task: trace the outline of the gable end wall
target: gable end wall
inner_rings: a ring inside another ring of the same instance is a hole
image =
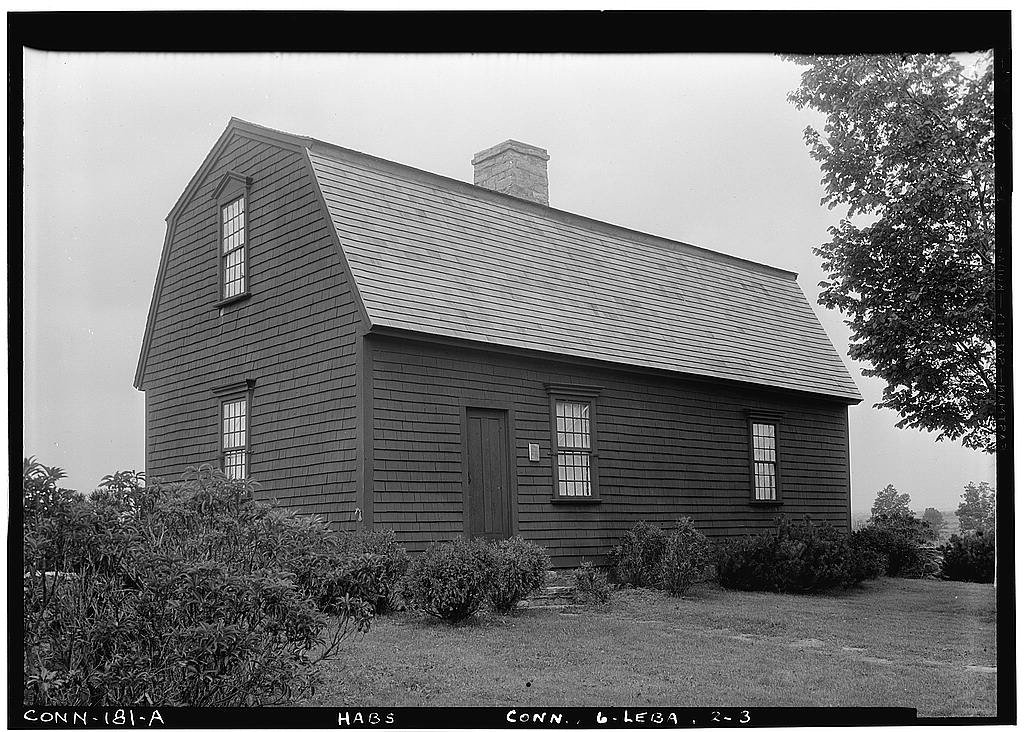
[[[174,223],[142,386],[146,393],[147,474],[173,480],[190,466],[219,463],[218,398],[210,391],[215,385],[255,378],[250,422],[251,474],[262,486],[258,494],[306,512],[324,513],[333,521],[348,525],[355,507],[355,335],[361,321],[345,268],[302,154],[238,134],[230,139],[190,201],[184,203]],[[211,194],[228,170],[254,179],[248,201],[248,270],[250,299],[227,307],[221,315],[214,305],[218,298],[217,213]]]

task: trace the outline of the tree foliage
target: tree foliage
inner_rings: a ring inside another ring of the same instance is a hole
[[[994,368],[994,242],[995,220],[993,69],[991,53],[966,66],[951,55],[787,56],[789,60],[805,66],[800,85],[788,98],[799,108],[809,107],[827,115],[822,131],[807,127],[804,139],[823,170],[826,194],[821,204],[848,207],[845,218],[829,231],[833,239],[816,249],[828,279],[820,284],[819,304],[843,312],[852,331],[851,357],[872,364],[862,372],[888,382],[878,407],[894,409],[902,416],[897,425],[939,432],[939,439],[959,439],[968,447],[994,452],[996,386]]]
[[[912,516],[909,506],[911,499],[909,493],[899,494],[892,484],[888,484],[885,488],[881,489],[876,496],[871,512],[873,520],[880,516]]]
[[[927,507],[923,515],[923,520],[936,530],[941,529],[945,524],[945,519],[942,513],[933,507]]]
[[[57,482],[68,476],[61,468],[44,466],[35,460],[35,456],[23,458],[23,490],[22,495],[24,521],[29,524],[56,507],[84,500],[84,495],[57,485]]]
[[[971,481],[964,489],[961,502],[955,512],[960,521],[960,533],[965,534],[980,531],[995,531],[995,496],[993,488],[986,482],[975,483]]]

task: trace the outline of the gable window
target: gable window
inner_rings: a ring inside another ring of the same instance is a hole
[[[227,477],[233,479],[244,479],[250,477],[250,456],[251,452],[250,435],[251,399],[255,381],[250,378],[244,381],[224,385],[213,389],[213,393],[219,397],[219,420],[218,435],[220,466]]]
[[[227,477],[233,479],[243,479],[248,477],[248,398],[244,395],[237,398],[225,399],[221,404],[221,422],[222,468]]]
[[[216,203],[217,221],[218,297],[215,307],[221,308],[231,303],[249,298],[249,244],[251,237],[249,222],[249,196],[252,180],[234,172],[228,172],[222,179],[213,196]]]
[[[222,246],[221,261],[222,272],[221,277],[223,285],[221,295],[223,299],[231,298],[246,292],[245,196],[241,196],[221,207],[221,242]]]
[[[779,477],[778,428],[780,416],[753,412],[748,412],[750,447],[751,475],[751,501],[756,502],[777,502],[781,500],[779,489]]]
[[[597,390],[573,385],[546,385],[551,398],[552,428],[552,450],[554,478],[553,498],[558,500],[577,501],[590,501],[598,499],[597,459],[595,423]]]

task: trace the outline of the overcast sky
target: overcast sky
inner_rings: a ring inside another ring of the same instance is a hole
[[[877,491],[888,483],[912,495],[912,508],[954,508],[967,481],[994,481],[994,459],[922,433],[894,428],[898,414],[873,408],[885,383],[864,377],[847,354],[849,332],[839,315],[815,304],[822,270],[811,248],[825,241],[843,212],[821,207],[821,174],[802,141],[803,128],[820,120],[814,112],[797,111],[784,97],[798,84],[799,67],[767,55],[531,56],[527,55],[111,54],[25,51],[25,305],[24,450],[46,464],[63,466],[70,476],[65,486],[86,490],[115,469],[144,469],[144,397],[132,385],[165,231],[165,216],[232,116],[322,140],[462,180],[472,181],[471,156],[508,137],[546,148],[549,153],[550,200],[554,207],[796,271],[800,284],[866,398],[850,410],[854,511],[867,510]]]

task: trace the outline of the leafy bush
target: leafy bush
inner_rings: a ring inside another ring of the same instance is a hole
[[[285,545],[279,550],[282,567],[290,573],[305,596],[312,600],[319,611],[331,615],[343,614],[350,601],[357,600],[367,605],[370,612],[381,603],[388,590],[385,578],[386,570],[383,557],[364,551],[349,535],[330,531],[326,519],[318,515],[301,516],[279,511],[289,522]]]
[[[942,560],[941,573],[944,579],[981,583],[993,583],[995,576],[995,533],[991,531],[976,531],[969,534],[951,536],[947,544],[942,547]]]
[[[700,581],[706,577],[713,560],[713,548],[707,537],[696,527],[691,519],[687,517],[679,520],[668,534],[665,544],[661,563],[660,586],[671,594],[676,595],[682,594],[693,584]]]
[[[509,614],[519,601],[542,587],[545,579],[545,574],[549,567],[549,559],[544,548],[524,540],[518,536],[497,542],[491,549],[492,570],[487,597],[492,608],[502,614]]]
[[[877,550],[872,532],[861,529],[851,533],[848,539],[851,552],[848,565],[851,584],[857,584],[868,579],[873,579],[885,574],[888,559]]]
[[[885,527],[868,525],[856,531],[852,538],[854,542],[876,557],[881,573],[887,576],[922,576],[924,561],[920,545],[909,537]]]
[[[596,567],[591,562],[583,561],[573,574],[573,594],[575,602],[583,604],[603,604],[609,601],[611,593],[611,587],[605,574],[602,570]]]
[[[488,593],[492,571],[492,555],[487,543],[480,541],[468,541],[461,538],[451,542],[434,542],[421,554],[412,560],[405,586],[405,599],[414,607],[449,622],[454,623],[469,617],[479,610]]]
[[[402,583],[409,567],[409,557],[404,547],[399,542],[393,530],[380,528],[367,530],[351,535],[347,547],[349,551],[367,556],[364,561],[373,566],[376,595],[373,601],[376,614],[385,614],[402,607],[401,593]]]
[[[734,539],[723,547],[718,560],[719,582],[726,588],[780,592],[809,593],[850,586],[871,576],[872,558],[835,528],[825,523],[818,525],[806,518],[800,522],[782,519],[773,530],[762,535]]]
[[[748,536],[731,539],[720,548],[717,564],[718,581],[724,587],[733,589],[754,590],[783,591],[782,575],[776,563],[779,559],[779,549],[777,540],[770,533],[760,536]]]
[[[927,544],[935,538],[934,529],[926,522],[909,515],[892,513],[873,516],[867,525],[853,534],[857,545],[882,558],[882,572],[888,576],[919,577],[934,573],[937,568],[930,553],[927,549]]]
[[[666,544],[665,532],[657,526],[641,521],[635,524],[624,536],[621,544],[612,550],[612,564],[619,583],[640,587],[656,587],[660,581],[662,570],[662,561]]]
[[[35,461],[34,456],[23,459],[23,515],[25,524],[32,524],[42,516],[64,510],[71,504],[84,500],[84,495],[58,486],[57,481],[67,476],[61,468],[44,466]]]
[[[27,511],[24,532],[25,701],[38,705],[151,705],[228,706],[284,703],[315,685],[319,663],[335,652],[342,637],[352,629],[367,630],[372,611],[359,560],[338,553],[339,539],[322,521],[302,518],[255,500],[251,482],[232,480],[208,467],[190,471],[180,483],[162,484],[135,473],[114,473],[86,500],[55,489],[57,473],[30,460],[25,463],[26,500],[39,510]],[[339,617],[332,623],[322,611],[326,608]]]

